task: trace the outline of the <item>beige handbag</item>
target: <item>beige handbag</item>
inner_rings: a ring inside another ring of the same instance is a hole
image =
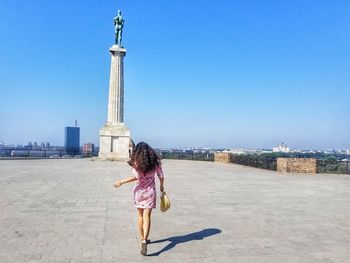
[[[168,196],[165,191],[163,191],[160,198],[160,208],[161,212],[166,212],[170,207],[170,201]]]

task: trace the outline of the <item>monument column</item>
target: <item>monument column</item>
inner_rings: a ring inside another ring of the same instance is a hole
[[[125,160],[129,159],[130,145],[131,145],[130,132],[124,123],[124,58],[126,54],[126,49],[122,47],[121,42],[122,30],[124,25],[124,21],[119,10],[118,15],[114,19],[116,39],[116,44],[109,49],[111,56],[110,81],[109,84],[108,113],[107,121],[100,131],[100,141],[99,158],[103,160]]]
[[[117,45],[113,45],[110,49],[111,59],[110,78],[109,91],[108,114],[108,123],[122,123],[124,122],[123,118],[124,112],[123,113],[124,101],[124,57],[126,54],[126,49],[123,48]]]

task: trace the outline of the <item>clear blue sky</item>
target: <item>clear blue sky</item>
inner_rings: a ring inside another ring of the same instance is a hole
[[[48,141],[52,144],[63,145],[64,126],[73,125],[77,116],[81,130],[81,143],[90,142],[98,143],[98,132],[107,119],[107,109],[110,57],[108,50],[114,42],[113,19],[118,9],[122,10],[125,21],[123,45],[128,49],[125,61],[125,121],[135,141],[145,140],[155,147],[184,147],[188,146],[270,148],[284,141],[292,148],[313,149],[335,148],[340,149],[350,148],[350,1],[344,0],[284,1],[180,0],[127,0],[121,1],[105,0],[73,1],[51,0],[2,0],[0,4],[0,89],[1,93],[0,138],[5,143],[25,144],[29,141]]]

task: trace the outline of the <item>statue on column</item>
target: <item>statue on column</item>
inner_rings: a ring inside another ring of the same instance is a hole
[[[114,20],[115,30],[115,44],[121,46],[122,46],[122,33],[124,25],[124,20],[121,15],[121,11],[119,9],[118,11],[118,15],[112,20]]]

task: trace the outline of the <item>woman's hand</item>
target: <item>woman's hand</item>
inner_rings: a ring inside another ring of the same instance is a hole
[[[117,181],[114,185],[115,189],[116,188],[120,187],[123,183],[123,180],[119,181]]]

